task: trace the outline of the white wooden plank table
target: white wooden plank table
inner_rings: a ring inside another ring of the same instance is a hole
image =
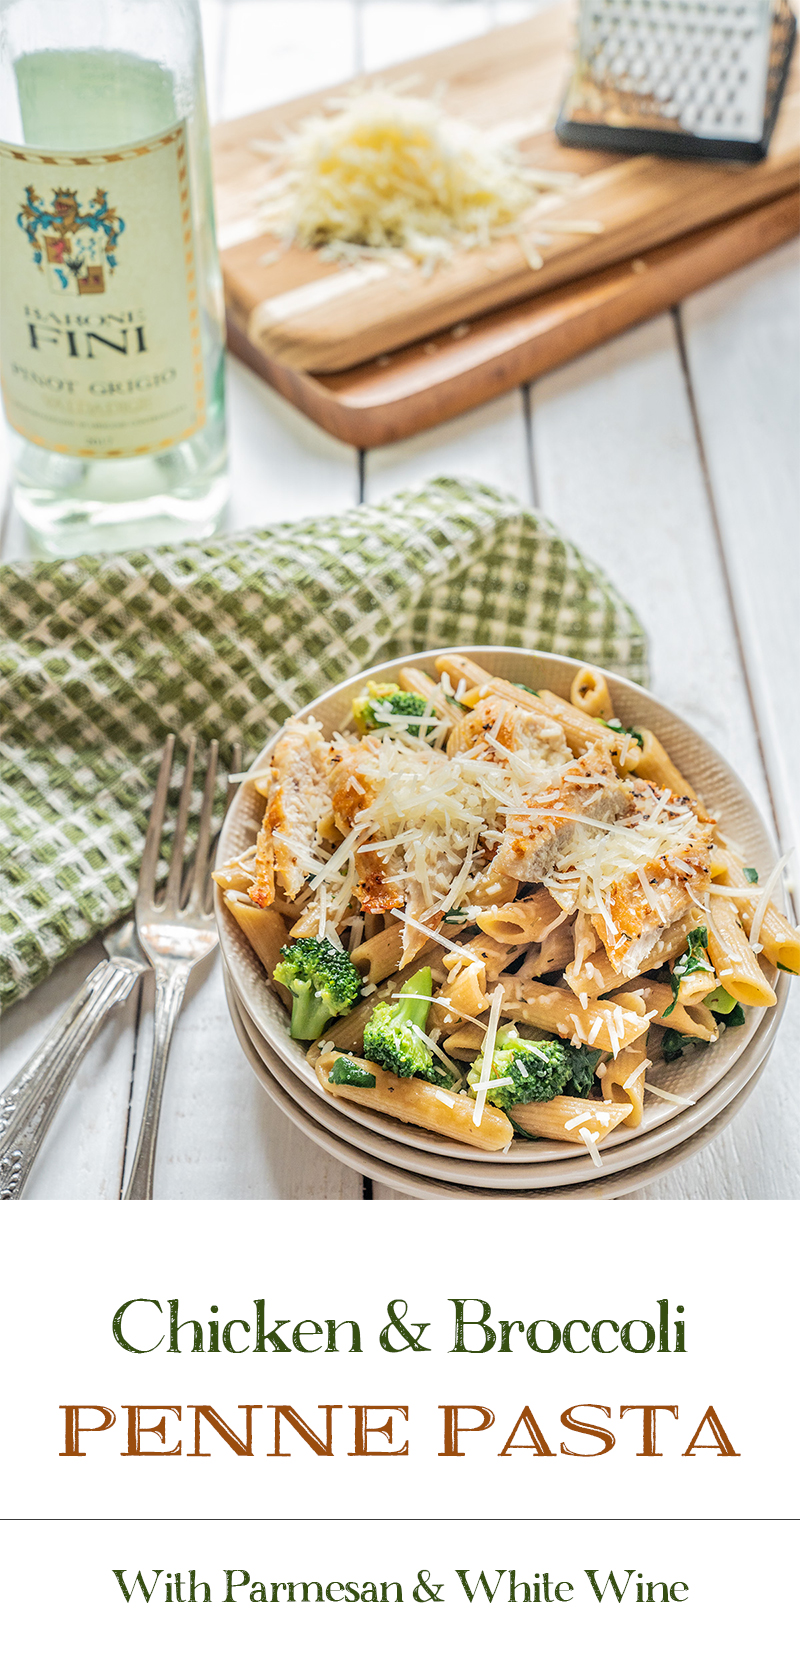
[[[535,503],[591,554],[632,602],[650,634],[652,688],[706,734],[742,774],[784,850],[800,839],[800,743],[791,728],[800,624],[798,390],[797,247],[786,247],[665,315],[526,388],[426,434],[363,458],[323,434],[235,361],[229,365],[229,410],[233,481],[229,528],[338,510],[443,472],[471,473]],[[228,1016],[218,958],[194,976],[177,1029],[165,1094],[156,1178],[158,1198],[395,1199],[395,1193],[364,1181],[300,1135],[265,1096],[241,1053]],[[202,0],[211,118],[231,117],[258,106],[520,18],[540,8],[524,0]],[[83,1065],[29,1181],[28,1196],[35,1198],[117,1198],[141,1107],[149,1057],[152,994],[146,982],[104,1031]],[[800,1194],[800,1133],[795,1063],[800,995],[794,995],[767,1070],[744,1110],[714,1146],[636,1195],[636,1199],[797,1198]],[[97,942],[68,961],[5,1018],[0,1052],[0,1088],[11,1078],[101,954]],[[23,534],[12,515],[4,521],[3,558],[23,553]]]

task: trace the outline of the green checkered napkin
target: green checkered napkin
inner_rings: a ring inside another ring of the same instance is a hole
[[[438,478],[423,488],[326,518],[277,525],[211,541],[63,561],[29,559],[0,569],[4,633],[0,665],[0,706],[4,718],[0,826],[3,890],[0,902],[0,998],[6,1004],[24,995],[65,956],[127,911],[132,903],[156,768],[167,732],[243,743],[245,765],[282,721],[329,686],[378,661],[442,644],[506,643],[584,658],[646,682],[646,637],[631,609],[600,572],[544,519],[509,496],[473,481]]]

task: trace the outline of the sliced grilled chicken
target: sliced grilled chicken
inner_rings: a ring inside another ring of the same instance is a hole
[[[535,767],[563,764],[571,758],[560,723],[548,717],[540,717],[498,694],[488,694],[471,710],[462,715],[448,737],[447,752],[449,757],[464,753],[502,763],[508,762],[504,749],[518,753]]]
[[[329,804],[326,770],[332,750],[314,721],[302,722],[293,720],[276,746],[272,761],[271,787],[256,856],[256,883],[249,896],[258,904],[270,903],[274,894],[274,877],[270,896],[270,851],[274,860],[274,871],[288,899],[293,901],[303,888],[308,874],[313,868],[318,823]]]
[[[497,869],[523,882],[539,882],[545,879],[561,857],[579,836],[598,836],[604,825],[612,824],[632,809],[633,801],[629,787],[617,778],[608,750],[599,744],[590,746],[580,758],[571,761],[557,782],[531,796],[531,812],[509,815],[504,839],[496,859]]]

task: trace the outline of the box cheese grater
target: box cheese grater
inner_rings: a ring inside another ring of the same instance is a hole
[[[576,67],[556,124],[556,134],[567,145],[597,149],[756,161],[766,155],[787,75],[796,31],[796,18],[787,0],[610,0],[581,0]]]

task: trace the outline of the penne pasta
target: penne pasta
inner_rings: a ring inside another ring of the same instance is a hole
[[[521,980],[532,979],[551,972],[563,972],[573,950],[572,928],[565,924],[548,933],[540,945],[531,949],[522,966],[517,972],[517,977]]]
[[[256,849],[254,845],[248,851],[212,872],[212,877],[224,893],[231,890],[247,894],[254,881],[254,861]]]
[[[571,991],[534,982],[508,981],[504,982],[504,995],[501,1007],[501,1014],[552,1032],[562,1038],[574,1040],[614,1054],[646,1033],[649,1024],[643,1001],[638,994],[630,992],[619,993],[615,999],[588,1001],[584,1008]]]
[[[576,994],[595,998],[620,986],[620,976],[604,951],[600,949],[587,958],[577,970],[574,962],[565,968],[564,975],[566,982]],[[687,931],[702,922],[702,911],[694,907],[666,929],[648,953],[645,973],[658,968],[679,955],[687,948]],[[632,976],[623,983],[630,988],[641,976]]]
[[[700,1001],[684,1002],[680,996],[676,1002],[670,985],[648,979],[627,989],[629,994],[635,990],[640,996],[655,1025],[674,1029],[687,1036],[695,1037],[709,1043],[715,1042],[719,1035],[718,1027],[710,1010]]]
[[[227,909],[233,916],[266,970],[275,989],[287,1005],[291,1007],[291,996],[285,988],[272,981],[273,971],[280,958],[280,951],[287,938],[285,923],[273,907],[260,908],[236,891],[230,891],[225,894],[224,901]]]
[[[359,945],[352,958],[354,965],[367,981],[377,984],[384,979],[398,970],[402,961],[403,935],[402,924],[395,922],[391,926],[384,928],[368,937]]]
[[[570,700],[572,705],[592,716],[596,716],[606,720],[613,716],[613,706],[605,677],[602,673],[591,667],[583,667],[573,679],[570,691]]]
[[[539,943],[554,924],[563,920],[563,912],[545,888],[539,888],[528,898],[498,905],[481,911],[476,919],[478,927],[485,933],[500,943],[518,945],[533,941]]]
[[[580,1141],[581,1129],[586,1129],[594,1145],[600,1144],[612,1129],[625,1121],[632,1111],[632,1103],[602,1103],[574,1097],[560,1096],[546,1102],[516,1105],[511,1112],[514,1125],[527,1136],[534,1138],[546,1138],[573,1143]]]
[[[448,979],[440,994],[435,1006],[437,1023],[447,1026],[460,1015],[478,1016],[488,1007],[486,966],[476,958],[465,967],[460,967],[453,978]]]
[[[773,965],[794,974],[800,974],[800,929],[795,929],[773,903],[769,903],[763,915],[758,940],[767,959]],[[758,899],[752,894],[758,890],[746,878],[742,867],[730,852],[720,847],[715,847],[715,879],[727,886],[742,886],[742,897],[731,899],[737,908],[742,925],[749,938]]]
[[[644,1112],[645,1084],[646,1072],[651,1064],[641,1048],[634,1047],[623,1051],[605,1064],[602,1073],[598,1069],[604,1103],[630,1104],[630,1110],[623,1118],[623,1123],[630,1128],[637,1128],[641,1123]]]
[[[626,767],[634,769],[637,777],[656,783],[659,787],[667,787],[677,795],[695,800],[697,797],[691,785],[681,774],[670,758],[662,744],[655,734],[647,728],[641,728],[639,732],[643,738],[643,745],[639,752],[635,765]]]
[[[503,1112],[487,1103],[484,1107],[480,1125],[474,1124],[475,1102],[471,1096],[442,1090],[420,1079],[402,1079],[386,1071],[376,1063],[358,1060],[359,1067],[375,1079],[375,1086],[369,1088],[345,1085],[335,1086],[335,1092],[345,1100],[369,1107],[411,1125],[416,1125],[457,1141],[469,1143],[486,1152],[496,1152],[506,1149],[513,1139],[513,1127]],[[323,1090],[330,1094],[329,1075],[337,1057],[336,1052],[326,1052],[316,1063],[316,1073]]]
[[[412,667],[404,667],[400,673],[399,681],[402,689],[419,695],[430,704],[434,715],[453,726],[459,722],[462,715],[460,707],[445,696],[440,686],[424,673]]]
[[[524,948],[524,942],[513,946],[503,943],[481,932],[460,944],[458,956],[455,952],[446,954],[443,959],[445,969],[450,973],[462,963],[481,964],[485,971],[486,979],[489,984],[496,982],[505,969],[512,963]]]
[[[448,1055],[457,1056],[461,1053],[468,1053],[471,1059],[481,1048],[485,1037],[486,1029],[485,1025],[477,1025],[464,1021],[448,1038],[443,1041],[443,1048]]]
[[[733,900],[716,896],[713,911],[708,920],[708,950],[720,981],[731,996],[743,1005],[756,1006],[773,1006],[776,1002],[776,994],[762,972],[755,954],[746,937]]]

